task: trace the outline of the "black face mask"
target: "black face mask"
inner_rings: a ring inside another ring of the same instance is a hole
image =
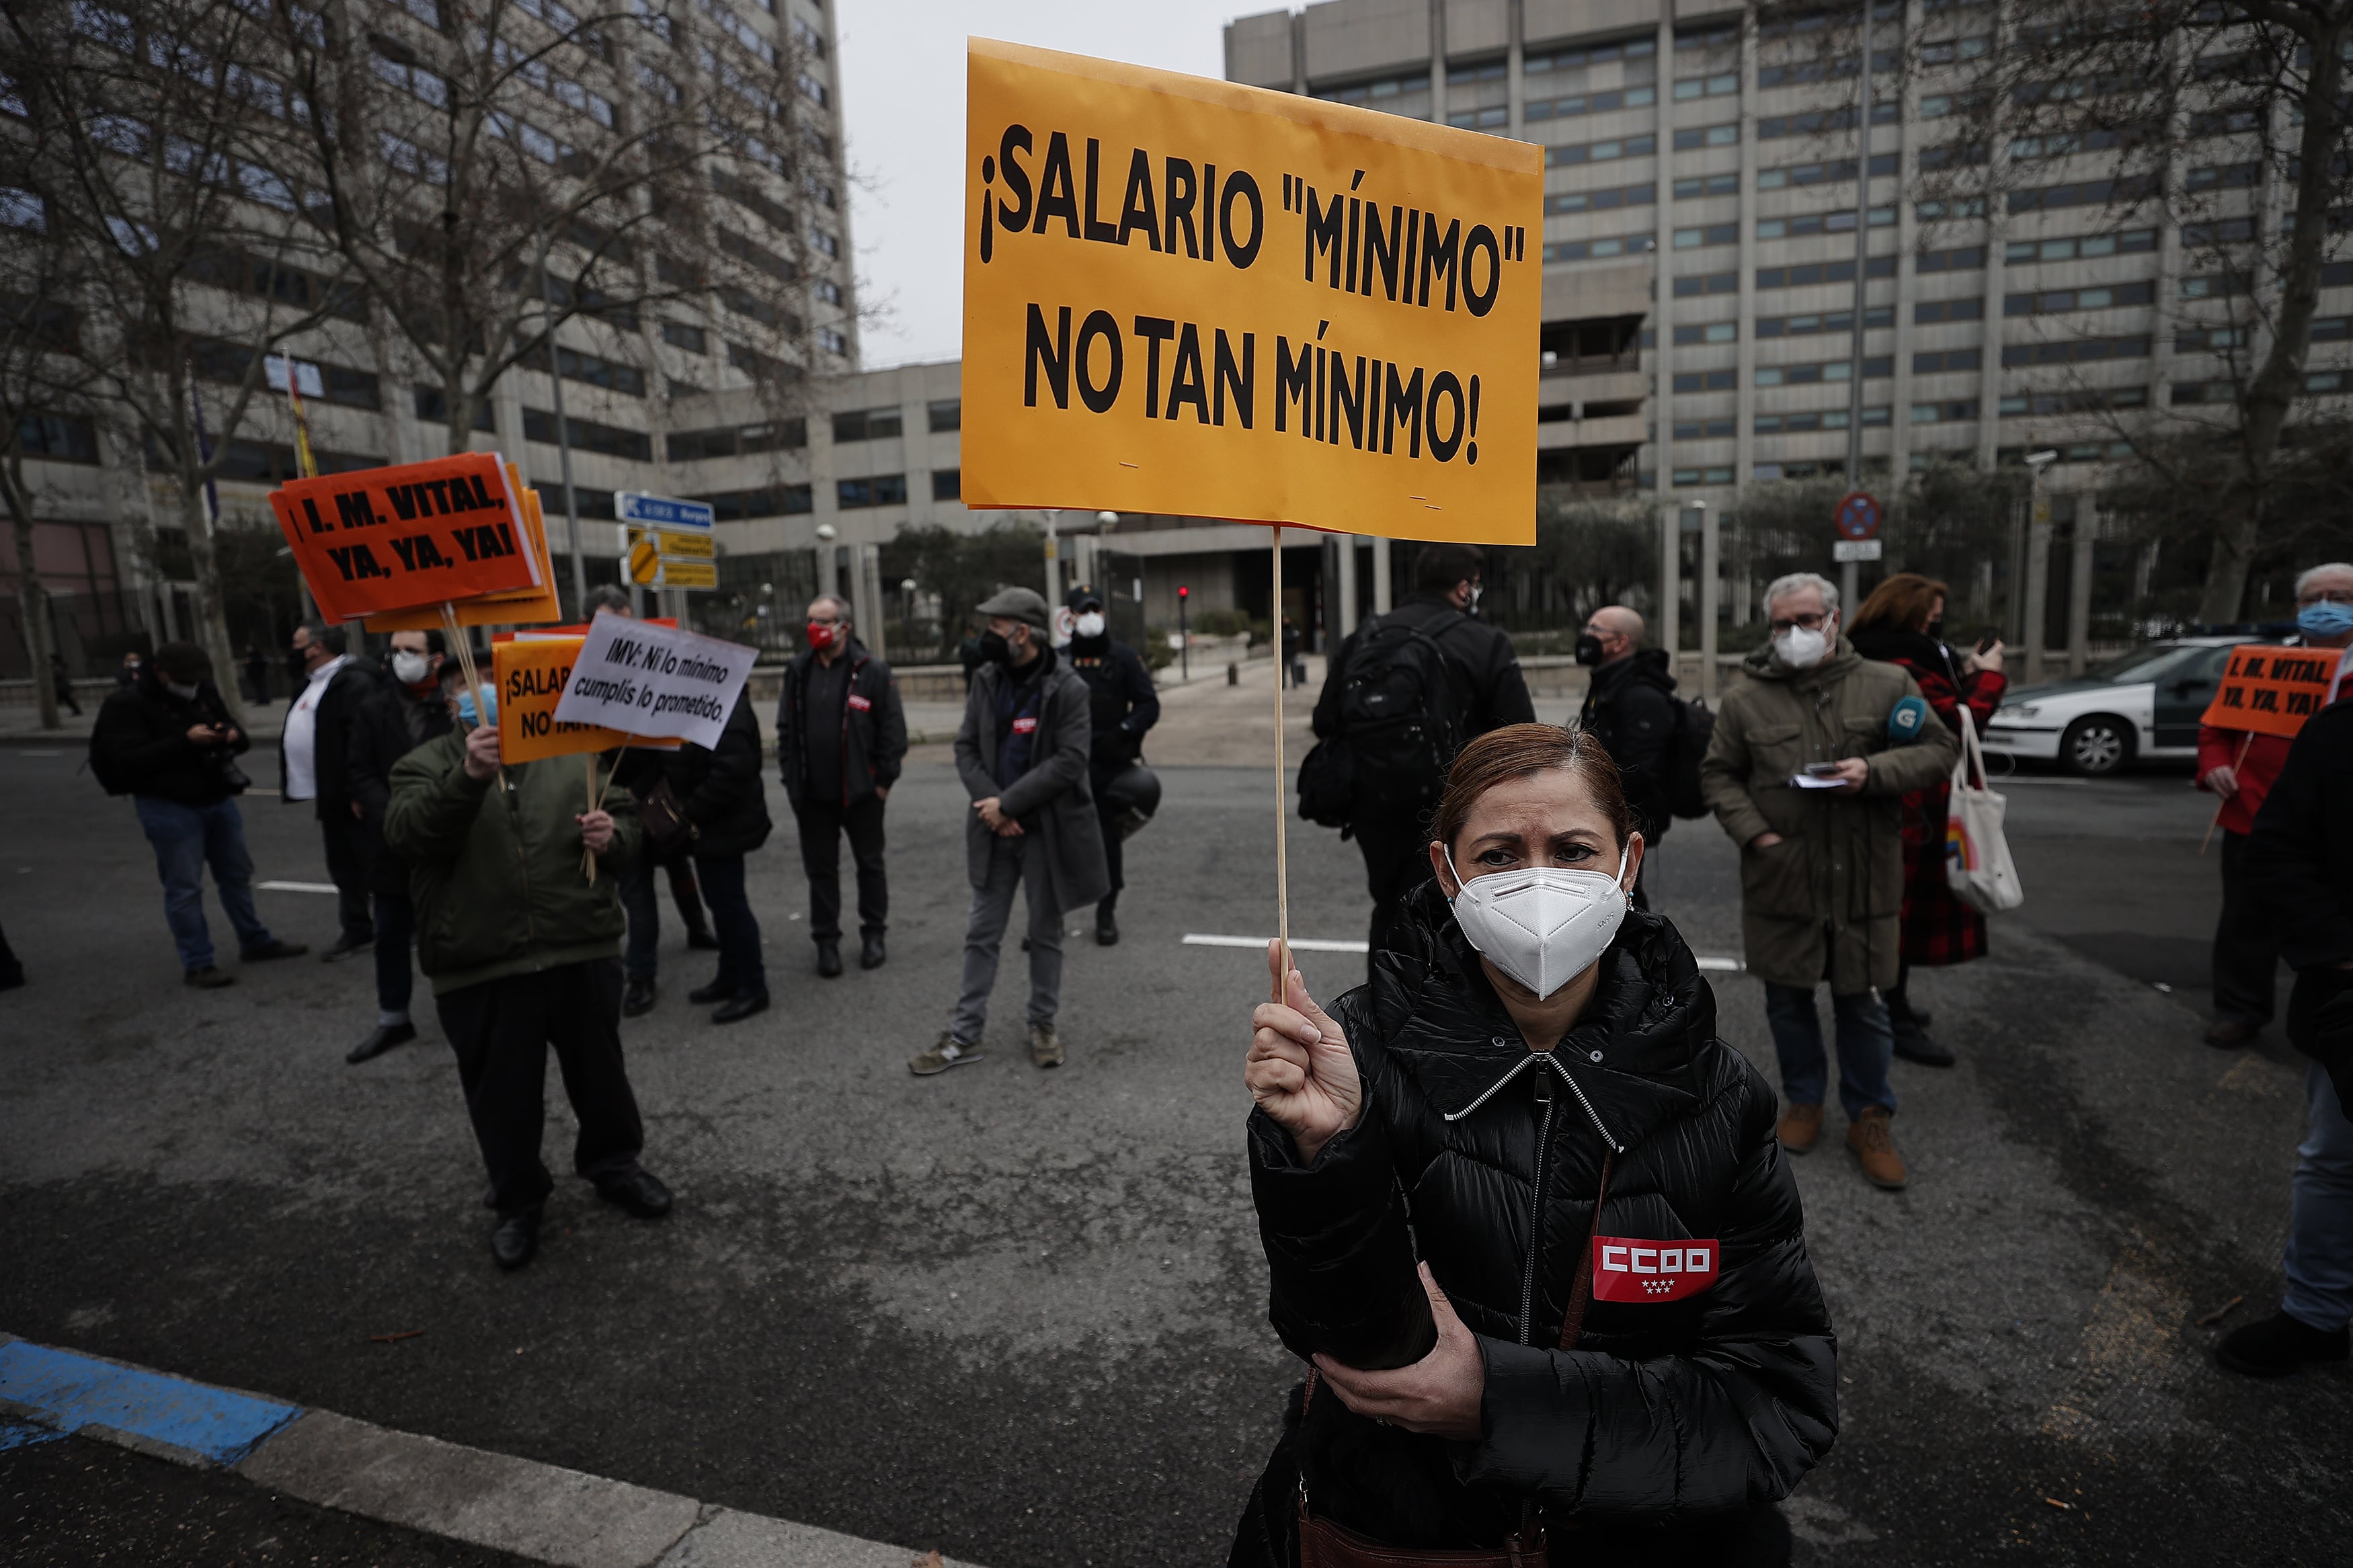
[[[1942,641],[1944,632],[1944,623],[1941,616],[1929,622],[1924,629],[1925,635],[1933,640]]]
[[[1000,666],[1010,665],[1011,650],[1008,638],[993,630],[986,630],[980,636],[977,642],[978,651],[984,659]]]
[[[1581,633],[1576,641],[1574,654],[1577,663],[1589,667],[1599,666],[1604,660],[1604,648],[1601,639],[1593,633]]]

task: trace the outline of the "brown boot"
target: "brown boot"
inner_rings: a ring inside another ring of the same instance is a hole
[[[1859,1158],[1865,1178],[1883,1190],[1901,1190],[1907,1184],[1909,1174],[1892,1141],[1890,1114],[1884,1108],[1870,1107],[1850,1124],[1846,1145]]]
[[[1824,1110],[1819,1103],[1811,1105],[1790,1103],[1778,1122],[1777,1133],[1783,1147],[1790,1153],[1800,1154],[1810,1152],[1818,1141]]]

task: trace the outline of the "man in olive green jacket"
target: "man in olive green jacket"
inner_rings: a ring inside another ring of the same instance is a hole
[[[617,890],[640,839],[633,800],[627,790],[607,793],[601,807],[589,792],[605,773],[568,756],[501,767],[493,691],[467,692],[452,660],[443,687],[460,727],[408,752],[394,766],[383,830],[385,845],[410,865],[420,968],[431,979],[440,1023],[457,1055],[470,1116],[490,1174],[493,1257],[501,1268],[519,1268],[534,1255],[543,1203],[554,1184],[541,1156],[546,1048],[553,1044],[579,1128],[573,1163],[605,1199],[644,1219],[667,1214],[671,1194],[638,1163],[643,1127],[623,1060],[618,1027],[622,984],[619,948],[625,922]]]
[[[1897,666],[1862,659],[1840,633],[1837,588],[1810,573],[1778,579],[1765,593],[1772,641],[1744,662],[1745,679],[1725,697],[1701,771],[1706,802],[1740,850],[1745,966],[1763,982],[1788,1104],[1778,1135],[1792,1153],[1810,1151],[1819,1135],[1828,1069],[1812,987],[1828,980],[1836,1017],[1841,1101],[1850,1120],[1848,1142],[1873,1184],[1894,1189],[1907,1180],[1887,1126],[1896,1100],[1888,1077],[1894,1039],[1880,991],[1897,982],[1904,879],[1900,796],[1948,775],[1958,744],[1927,707],[1910,675]]]

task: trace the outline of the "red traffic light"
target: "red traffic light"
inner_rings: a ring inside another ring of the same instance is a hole
[[[1189,597],[1189,587],[1181,584],[1176,590],[1178,597],[1184,599]]]

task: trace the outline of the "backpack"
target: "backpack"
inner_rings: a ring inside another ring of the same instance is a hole
[[[1465,741],[1453,668],[1430,629],[1377,616],[1366,622],[1345,664],[1339,671],[1338,730],[1302,761],[1300,815],[1324,826],[1345,826],[1361,817],[1420,818],[1443,793],[1447,770]],[[1461,616],[1451,614],[1432,625],[1442,631]]]
[[[1701,763],[1708,750],[1716,717],[1704,700],[1675,700],[1676,731],[1666,755],[1662,783],[1668,807],[1675,817],[1695,820],[1711,815],[1702,787]]]

